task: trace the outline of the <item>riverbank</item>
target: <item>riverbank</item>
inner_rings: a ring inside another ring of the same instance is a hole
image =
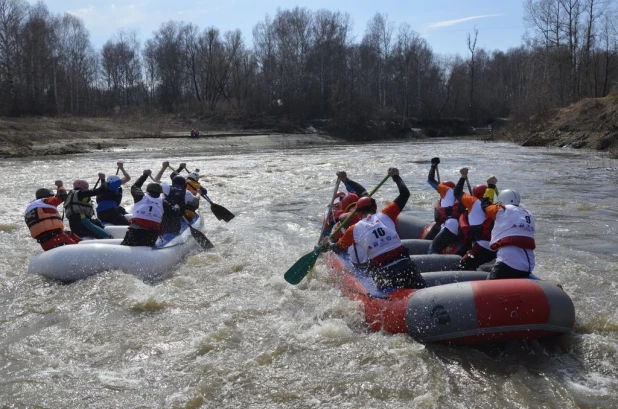
[[[0,157],[6,158],[25,157],[36,157],[54,155],[73,154],[123,148],[151,143],[155,144],[158,139],[177,139],[210,149],[248,148],[263,149],[281,147],[293,147],[339,143],[337,139],[319,132],[314,129],[309,129],[304,132],[293,132],[287,133],[279,132],[275,129],[243,129],[221,124],[205,129],[200,129],[200,139],[189,139],[190,127],[182,120],[175,121],[168,116],[153,118],[120,117],[116,118],[0,118]]]
[[[126,148],[135,144],[142,145],[144,141],[176,138],[189,140],[190,128],[200,128],[201,137],[189,143],[209,149],[255,148],[260,149],[346,143],[363,143],[405,138],[426,139],[442,136],[466,135],[487,141],[508,141],[524,146],[552,146],[594,150],[606,152],[613,158],[618,158],[618,93],[604,98],[587,99],[562,109],[531,117],[526,121],[513,122],[506,120],[496,121],[493,127],[472,128],[464,121],[448,119],[420,123],[406,132],[388,122],[369,121],[361,126],[364,130],[341,136],[335,136],[324,129],[330,129],[328,124],[304,127],[270,117],[252,118],[229,116],[196,116],[176,114],[134,115],[95,118],[71,117],[0,118],[0,158],[35,157],[83,153]]]
[[[613,93],[606,97],[584,99],[567,107],[531,117],[526,121],[521,121],[508,125],[492,134],[490,139],[499,140],[508,140],[523,146],[551,146],[578,149],[587,149],[605,152],[612,158],[618,158],[618,93]]]

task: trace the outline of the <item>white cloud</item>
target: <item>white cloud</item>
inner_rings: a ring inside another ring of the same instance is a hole
[[[438,28],[447,27],[466,22],[473,20],[486,18],[497,17],[504,15],[502,14],[489,14],[491,15],[486,15],[472,16],[458,19],[442,21],[434,23],[429,24],[426,28]]]

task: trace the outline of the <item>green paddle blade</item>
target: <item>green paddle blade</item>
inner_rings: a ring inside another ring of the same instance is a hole
[[[312,269],[321,253],[321,247],[317,247],[313,252],[307,254],[299,259],[284,275],[285,280],[289,283],[295,285],[301,282],[303,279],[309,272]]]

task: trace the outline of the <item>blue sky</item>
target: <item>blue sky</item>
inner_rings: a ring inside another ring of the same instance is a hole
[[[90,32],[93,45],[97,50],[119,30],[136,31],[142,43],[164,22],[171,20],[191,22],[202,28],[213,26],[223,31],[240,29],[247,45],[252,46],[252,29],[259,21],[263,21],[266,15],[274,16],[278,8],[291,9],[297,6],[312,10],[327,9],[333,11],[347,12],[354,22],[353,31],[359,42],[369,21],[377,12],[384,14],[397,25],[406,22],[426,39],[436,53],[468,55],[466,35],[476,27],[479,31],[477,46],[492,50],[506,50],[520,45],[524,30],[522,1],[517,0],[348,0],[191,0],[43,0],[50,10],[55,14],[68,12],[81,18]],[[36,0],[28,0],[32,5]]]

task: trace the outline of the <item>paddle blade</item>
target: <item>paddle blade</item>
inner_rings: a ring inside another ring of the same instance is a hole
[[[320,246],[312,252],[300,258],[284,275],[285,280],[289,283],[295,285],[301,282],[305,276],[309,273],[315,264],[321,252]]]
[[[194,238],[202,248],[206,249],[206,250],[214,248],[213,244],[203,233],[196,229],[190,226],[191,233]]]
[[[223,220],[226,222],[232,221],[231,220],[236,216],[227,209],[222,206],[215,203],[211,203],[211,210],[212,212],[218,220]]]

